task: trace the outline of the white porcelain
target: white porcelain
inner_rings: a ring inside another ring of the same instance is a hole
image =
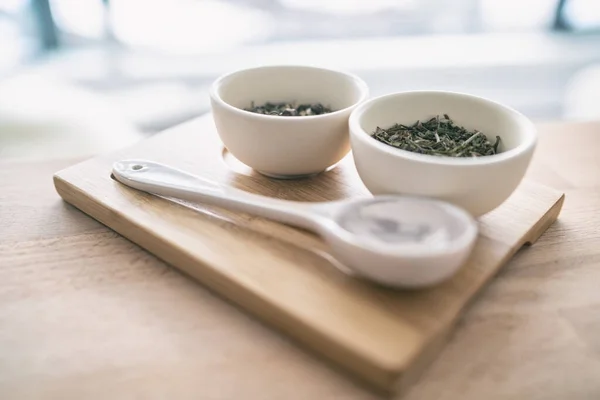
[[[323,171],[340,161],[350,150],[348,120],[351,111],[368,96],[368,89],[364,81],[354,75],[334,70],[305,66],[267,66],[237,71],[223,76],[214,82],[210,92],[212,113],[219,136],[229,151],[243,163],[266,175],[284,178],[315,174]],[[284,101],[288,102],[309,103],[319,102],[337,111],[325,115],[296,117],[272,116],[253,113],[242,109],[250,106],[253,101],[258,105],[268,101],[275,102]]]
[[[438,91],[413,91],[386,95],[364,102],[354,110],[349,120],[352,151],[357,170],[361,179],[370,192],[376,195],[387,194],[403,194],[430,197],[450,202],[466,210],[476,217],[495,209],[511,195],[521,181],[530,163],[537,141],[536,128],[528,118],[508,107],[486,99],[466,94]],[[447,113],[452,120],[468,129],[478,129],[494,142],[496,134],[502,138],[497,155],[474,158],[461,158],[443,157],[419,154],[395,148],[369,137],[377,126],[384,128],[397,123],[409,124]]]
[[[146,160],[124,160],[113,164],[113,174],[118,181],[133,188],[158,195],[211,204],[268,218],[314,231],[319,234],[329,243],[334,257],[360,276],[387,286],[416,288],[434,285],[452,276],[465,262],[471,253],[477,236],[478,229],[474,219],[463,210],[448,203],[428,199],[405,196],[383,196],[353,199],[332,202],[310,203],[293,202],[270,198],[242,191],[192,175],[180,170]]]

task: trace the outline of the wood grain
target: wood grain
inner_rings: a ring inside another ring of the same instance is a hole
[[[178,272],[144,250],[60,200],[51,181],[53,173],[79,161],[65,160],[54,162],[30,163],[0,162],[0,399],[226,399],[281,400],[329,399],[374,400],[376,396],[273,331]],[[600,169],[600,158],[585,156],[596,148],[600,122],[540,124],[540,144],[529,172],[529,178],[567,192],[561,216],[532,247],[525,247],[514,256],[464,313],[447,344],[402,400],[551,400],[600,398],[600,327],[597,320],[600,309],[600,181],[589,178]],[[316,238],[299,235],[308,245],[321,243]],[[199,132],[197,120],[184,128]],[[577,145],[567,155],[562,150],[573,142]],[[266,226],[255,220],[253,229]]]
[[[144,158],[166,163],[243,189],[269,196],[304,201],[314,201],[367,195],[352,166],[350,157],[333,170],[314,178],[298,181],[274,181],[245,170],[223,151],[211,121],[207,116],[193,130],[186,127],[165,133],[117,154],[97,157],[55,174],[55,186],[60,195],[68,202],[255,315],[378,388],[388,391],[407,387],[434,356],[465,306],[523,244],[534,241],[556,218],[562,206],[562,193],[526,181],[502,207],[481,219],[481,235],[471,260],[454,278],[435,288],[423,291],[392,291],[352,278],[335,268],[324,244],[311,234],[272,222],[211,207],[178,203],[139,192],[123,186],[110,178],[112,163],[125,158]]]

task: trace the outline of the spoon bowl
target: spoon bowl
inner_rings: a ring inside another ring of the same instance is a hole
[[[447,203],[433,199],[404,196],[378,196],[361,200],[348,200],[335,204],[335,212],[330,214],[332,224],[320,233],[330,245],[337,259],[363,277],[383,285],[418,288],[437,284],[452,276],[466,261],[472,250],[478,233],[477,224],[466,211]]]

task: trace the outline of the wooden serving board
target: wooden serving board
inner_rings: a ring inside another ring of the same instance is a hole
[[[481,234],[471,259],[453,278],[432,289],[407,291],[386,289],[349,275],[329,256],[327,246],[314,234],[263,219],[206,206],[172,201],[133,190],[111,179],[112,162],[128,158],[141,158],[169,164],[201,176],[252,192],[284,199],[304,201],[324,201],[369,194],[358,178],[349,155],[334,169],[311,178],[290,181],[272,180],[256,173],[237,161],[222,146],[209,115],[112,154],[99,156],[56,173],[54,179],[56,190],[65,200],[238,305],[374,387],[393,393],[411,384],[439,350],[465,307],[523,244],[534,242],[556,219],[561,209],[564,196],[555,190],[525,181],[506,203],[480,219]]]

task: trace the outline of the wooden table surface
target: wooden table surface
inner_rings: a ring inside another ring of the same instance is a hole
[[[52,173],[80,160],[65,160],[35,163],[0,162],[0,399],[375,399],[377,395],[355,384],[346,376],[115,233],[63,202],[53,189]],[[402,398],[411,400],[432,399],[454,400],[487,399],[600,399],[600,162],[599,153],[600,122],[540,124],[540,143],[528,177],[567,192],[565,204],[558,222],[549,229],[535,245],[520,252],[468,310],[448,345],[415,386]]]

